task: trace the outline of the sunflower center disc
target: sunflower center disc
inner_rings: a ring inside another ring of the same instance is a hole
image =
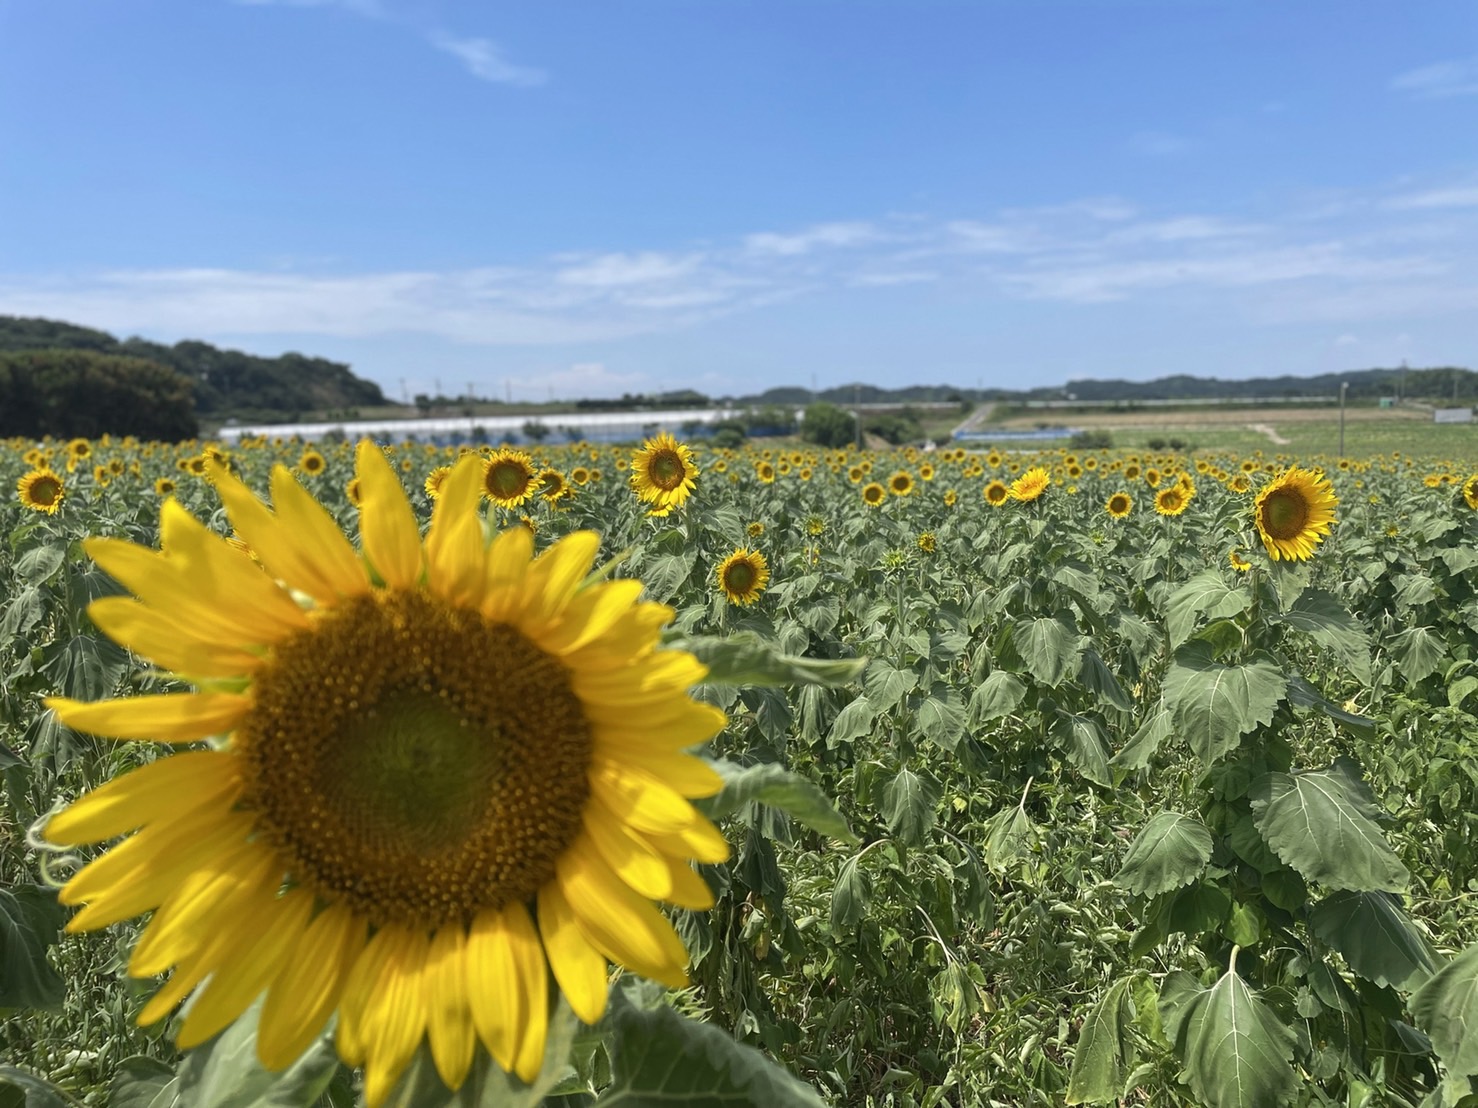
[[[1263,505],[1263,523],[1265,528],[1274,539],[1287,540],[1299,535],[1304,529],[1309,515],[1308,505],[1304,497],[1295,492],[1277,491],[1268,496]]]
[[[725,582],[731,592],[738,594],[747,594],[754,584],[756,577],[754,568],[747,562],[740,561],[735,563],[728,568]]]
[[[510,626],[486,623],[478,613],[452,608],[421,592],[378,592],[325,611],[312,628],[280,644],[253,686],[255,708],[233,740],[246,768],[245,804],[258,812],[257,831],[281,852],[291,877],[328,900],[347,903],[375,923],[397,922],[429,927],[532,897],[580,830],[592,741],[582,705],[570,687],[566,669]]]
[[[486,480],[488,488],[494,495],[509,498],[520,495],[526,487],[528,476],[521,467],[510,463],[495,463],[488,472]]]
[[[648,467],[648,475],[651,482],[663,491],[673,491],[682,485],[686,476],[686,471],[681,459],[674,452],[665,450],[653,455]]]

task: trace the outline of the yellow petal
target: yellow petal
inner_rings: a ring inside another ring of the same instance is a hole
[[[538,925],[550,967],[561,990],[577,1016],[588,1025],[596,1025],[605,1011],[608,990],[606,960],[587,940],[558,882],[544,883],[538,893]]]
[[[313,905],[313,893],[301,888],[280,897],[273,896],[256,902],[239,918],[238,926],[250,936],[220,961],[206,986],[195,998],[176,1037],[180,1049],[189,1049],[204,1042],[234,1021],[267,986],[303,934]]]
[[[718,864],[728,860],[730,853],[729,845],[719,830],[704,817],[700,816],[692,825],[670,833],[643,833],[645,837],[662,852],[672,857],[688,859],[710,864]]]
[[[49,697],[43,702],[69,727],[76,731],[113,738],[171,743],[191,742],[232,730],[252,706],[250,697],[224,693],[177,694],[149,695],[90,702],[82,702],[61,697]]]
[[[581,833],[556,862],[559,885],[590,944],[611,960],[676,989],[688,985],[686,970],[689,955],[669,922],[649,901],[642,898],[610,871],[590,842],[588,834]]]
[[[544,1064],[549,1018],[549,1002],[548,987],[549,967],[541,940],[527,909],[521,904],[513,904],[503,910],[505,934],[510,947],[523,1001],[521,1008],[524,1018],[516,1029],[517,1037],[513,1071],[527,1083],[531,1083],[539,1076]]]
[[[626,713],[597,714],[592,726],[597,745],[620,751],[634,750],[673,751],[685,749],[706,742],[720,732],[727,724],[727,717],[717,707],[685,698],[674,698],[666,708],[642,716],[640,720],[633,722]]]
[[[208,806],[183,818],[151,826],[128,839],[85,867],[60,891],[59,900],[70,905],[86,902],[86,906],[69,920],[65,928],[71,933],[103,927],[157,907],[196,869],[249,833],[254,818],[248,813],[222,813]]]
[[[370,440],[361,440],[356,451],[356,472],[361,484],[360,526],[363,551],[370,564],[391,589],[410,589],[417,583],[421,573],[422,547],[416,520],[398,477],[378,447]]]
[[[350,971],[366,944],[365,924],[343,905],[335,904],[325,909],[311,923],[278,972],[268,992],[259,1023],[257,1050],[260,1061],[268,1070],[283,1070],[303,1054],[320,1034],[339,1001]]]
[[[706,761],[689,754],[648,749],[602,750],[598,744],[594,760],[637,768],[669,786],[686,798],[714,796],[723,789],[723,779]]]
[[[672,891],[662,899],[674,906],[696,911],[706,911],[714,907],[716,902],[712,891],[701,875],[693,870],[685,859],[681,860],[662,855],[668,866]]]
[[[495,537],[488,549],[484,595],[481,610],[485,618],[492,622],[511,621],[521,616],[527,599],[524,582],[530,563],[533,541],[531,533],[521,525],[502,532]]]
[[[370,1044],[365,1061],[365,1097],[369,1108],[378,1108],[394,1088],[401,1074],[412,1058],[426,1029],[427,1020],[422,979],[425,969],[429,943],[424,933],[417,931],[410,942],[399,944],[382,969],[378,985],[365,1006],[365,1026]]]
[[[159,905],[130,954],[128,973],[134,977],[152,977],[188,960],[240,916],[241,906],[255,897],[275,895],[282,882],[282,862],[267,844],[247,840],[231,844],[191,874]]]
[[[278,479],[282,501],[290,506],[287,517],[276,515],[219,462],[209,461],[211,479],[224,504],[236,531],[274,577],[324,603],[331,602],[340,596],[356,596],[368,590],[368,581],[354,551],[331,516],[304,491],[305,500],[293,495],[291,479]]]
[[[117,777],[75,801],[48,821],[44,833],[48,841],[63,846],[104,841],[153,822],[174,820],[193,809],[207,804],[225,812],[241,786],[238,758],[229,752],[191,751],[165,757]]]
[[[646,602],[639,604],[620,616],[602,637],[570,652],[565,660],[573,669],[583,672],[602,672],[628,668],[633,661],[649,654],[659,643],[663,627],[675,618],[675,611],[670,606]]]
[[[606,634],[637,602],[643,587],[639,580],[619,580],[598,583],[578,592],[556,619],[533,630],[531,636],[546,653],[562,656],[580,648]]]
[[[148,1001],[138,1015],[137,1022],[139,1026],[147,1026],[167,1016],[204,978],[213,966],[207,949],[203,949],[199,954],[177,966],[172,976]]]
[[[573,672],[573,685],[581,699],[602,706],[631,706],[641,702],[658,700],[686,690],[703,680],[709,670],[692,655],[682,650],[662,650],[626,671],[587,673],[575,668]]]
[[[604,761],[591,763],[588,774],[593,797],[605,804],[624,823],[645,832],[671,833],[693,824],[700,818],[691,804],[674,789],[637,768]]]
[[[537,622],[548,620],[559,614],[573,597],[579,585],[589,574],[600,545],[600,535],[591,531],[582,531],[569,534],[544,551],[529,568],[526,588],[534,601],[528,615]]]
[[[478,511],[481,498],[481,459],[476,455],[467,455],[459,461],[443,482],[426,539],[428,582],[432,591],[453,605],[475,609],[480,604],[486,579],[486,560],[482,521]]]
[[[424,944],[425,937],[401,925],[389,925],[378,930],[365,946],[353,967],[345,984],[335,1036],[340,1057],[347,1065],[362,1066],[372,1044],[373,1024],[369,1018],[369,1007],[390,962],[401,957],[404,951],[416,943]]]
[[[582,814],[586,835],[613,871],[626,883],[643,895],[655,899],[666,898],[672,891],[672,882],[667,861],[657,849],[615,817],[608,807],[601,803],[587,803]]]
[[[465,955],[466,933],[460,921],[439,927],[432,940],[422,981],[424,987],[422,1001],[427,1011],[427,1032],[434,1063],[443,1083],[449,1090],[456,1091],[462,1086],[473,1059],[476,1041],[470,1010]]]
[[[126,597],[107,597],[92,602],[87,609],[89,617],[107,636],[163,668],[188,677],[241,677],[254,672],[261,664],[261,656],[202,635],[199,630]]]
[[[469,929],[464,955],[470,1014],[479,1036],[498,1065],[506,1071],[512,1070],[517,1051],[519,1029],[528,1019],[523,984],[514,960],[513,943],[510,932],[517,922],[511,918],[521,914],[523,924],[529,926],[527,912],[520,903],[499,910],[485,908],[475,916]]]

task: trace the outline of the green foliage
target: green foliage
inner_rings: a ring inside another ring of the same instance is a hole
[[[854,444],[856,436],[856,421],[852,414],[834,405],[823,402],[818,402],[806,406],[800,428],[801,436],[805,441],[826,447],[836,448]]]
[[[0,436],[38,438],[48,435],[62,438],[98,436],[107,433],[176,441],[198,435],[189,380],[161,365],[135,357],[121,357],[82,351],[41,351],[0,355]]]

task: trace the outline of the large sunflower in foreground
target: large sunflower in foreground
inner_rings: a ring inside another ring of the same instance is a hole
[[[1254,521],[1259,535],[1271,559],[1304,560],[1311,558],[1317,545],[1332,531],[1338,499],[1323,473],[1292,466],[1261,489],[1254,502]]]
[[[699,472],[690,449],[665,431],[644,442],[641,448],[633,452],[630,462],[629,478],[632,489],[643,502],[650,504],[656,514],[666,514],[683,503],[693,491]]]
[[[1009,494],[1012,499],[1022,502],[1032,502],[1041,497],[1052,482],[1047,470],[1042,467],[1032,467],[1010,484]]]
[[[97,600],[88,612],[103,631],[199,691],[96,702],[47,701],[69,727],[111,737],[213,745],[167,756],[98,788],[48,820],[45,837],[67,846],[127,837],[76,874],[60,893],[64,903],[83,906],[67,929],[89,930],[153,911],[127,966],[134,977],[174,973],[141,1011],[141,1023],[157,1021],[194,993],[177,1039],[193,1048],[230,1024],[264,991],[256,1050],[271,1070],[292,1064],[337,1011],[336,1046],[346,1064],[364,1066],[367,1102],[381,1104],[425,1037],[444,1083],[461,1086],[480,1040],[499,1065],[529,1080],[540,1070],[547,1032],[549,972],[580,1019],[594,1024],[606,1008],[608,959],[674,987],[685,984],[686,949],[652,899],[703,909],[713,898],[688,861],[722,861],[729,851],[721,835],[688,801],[719,789],[716,773],[684,750],[713,736],[725,717],[686,695],[706,671],[690,653],[656,648],[671,608],[639,601],[641,582],[619,579],[584,585],[600,542],[592,532],[571,534],[533,559],[531,533],[516,525],[487,544],[477,509],[484,482],[480,458],[463,458],[444,482],[424,543],[395,471],[372,443],[358,447],[362,551],[356,552],[327,513],[281,465],[272,473],[272,510],[220,465],[211,472],[232,523],[261,565],[206,528],[171,499],[162,506],[160,552],[112,539],[88,539],[87,552],[135,595]]]

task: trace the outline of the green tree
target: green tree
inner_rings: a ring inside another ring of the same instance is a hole
[[[801,435],[805,441],[828,447],[842,447],[851,444],[855,436],[855,421],[852,415],[838,406],[825,402],[817,402],[809,405],[805,410],[801,427]]]
[[[191,381],[171,369],[143,359],[102,354],[80,349],[40,350],[0,355],[0,436],[94,437],[105,433],[171,441],[197,437],[199,428],[195,415]]]

